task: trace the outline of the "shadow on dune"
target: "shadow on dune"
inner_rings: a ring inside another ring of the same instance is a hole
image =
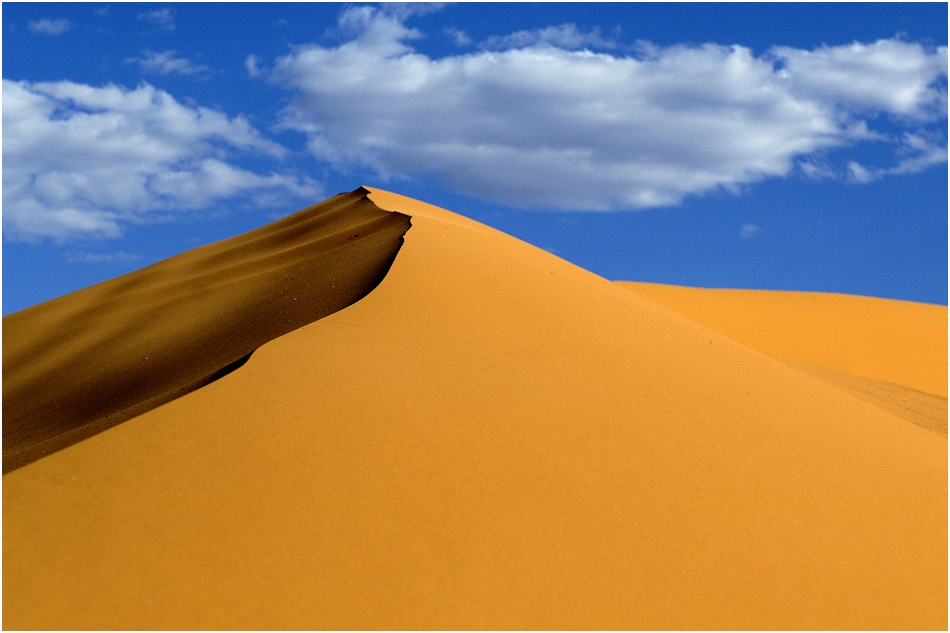
[[[410,226],[410,217],[380,209],[366,197],[367,190],[359,188],[237,237],[195,249],[131,273],[3,317],[3,470],[4,474],[222,378],[248,361],[253,351],[269,341],[351,305],[371,292],[387,274]]]

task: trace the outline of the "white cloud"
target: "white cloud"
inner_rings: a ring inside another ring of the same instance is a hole
[[[856,43],[847,46],[823,47],[810,51],[781,47],[773,48],[772,55],[782,67],[777,74],[790,93],[824,103],[833,103],[849,109],[881,111],[918,119],[936,119],[947,115],[947,96],[944,90],[935,89],[932,85],[937,78],[947,75],[947,49],[943,47],[929,54],[920,44],[891,39],[868,44]]]
[[[686,197],[722,188],[736,192],[743,185],[771,177],[781,177],[831,149],[872,142],[904,147],[907,141],[868,127],[882,112],[890,126],[925,125],[946,115],[946,51],[895,40],[807,51],[782,47],[758,58],[742,46],[658,47],[640,43],[638,58],[576,49],[596,35],[561,26],[499,38],[496,44],[515,48],[431,58],[412,49],[410,42],[423,36],[391,11],[363,6],[343,12],[340,25],[354,37],[335,48],[305,45],[278,59],[269,78],[295,91],[291,105],[283,113],[283,126],[306,134],[311,153],[340,166],[364,164],[384,177],[429,173],[457,191],[485,199],[527,207],[603,210],[674,205]]]
[[[35,33],[42,33],[50,35],[59,35],[69,30],[72,26],[72,22],[67,19],[58,19],[54,20],[46,19],[42,19],[37,21],[29,21],[28,26],[29,30]]]
[[[216,110],[182,105],[167,93],[144,83],[133,91],[112,85],[97,87],[64,81],[41,83],[3,81],[3,212],[4,236],[21,239],[51,237],[61,240],[76,236],[118,236],[124,225],[183,210],[199,210],[226,199],[249,199],[260,205],[273,201],[276,197],[314,200],[322,196],[322,188],[310,179],[275,173],[261,175],[228,163],[233,152],[244,151],[280,159],[288,150],[264,138],[242,117],[231,118]]]
[[[171,9],[167,7],[162,9],[138,14],[138,19],[146,21],[161,28],[168,30],[174,30],[175,26],[174,17]]]
[[[160,52],[147,50],[139,57],[126,58],[126,63],[138,63],[144,72],[157,73],[164,76],[172,74],[183,75],[194,75],[204,77],[209,76],[210,70],[207,66],[195,64],[189,60],[178,56],[175,50]]]

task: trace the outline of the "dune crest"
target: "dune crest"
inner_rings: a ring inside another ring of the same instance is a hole
[[[248,233],[189,251],[145,268],[3,317],[3,473],[7,472],[212,382],[240,366],[258,346],[354,303],[372,290],[387,272],[409,227],[409,217],[377,209],[361,189],[332,198]]]
[[[378,208],[411,217],[412,227],[386,277],[364,300],[261,345],[238,371],[3,477],[3,623],[6,628],[188,629],[947,629],[947,441],[540,249],[443,209],[370,187],[367,196]]]

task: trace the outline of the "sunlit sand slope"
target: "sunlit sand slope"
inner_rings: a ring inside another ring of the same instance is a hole
[[[622,286],[750,347],[775,358],[833,372],[906,386],[914,390],[947,398],[948,311],[946,306],[830,293],[696,288],[637,282],[617,282]]]
[[[242,367],[210,384],[3,477],[3,625],[8,628],[231,628],[386,629],[947,628],[947,441],[536,248],[445,211],[375,189],[370,198],[380,207],[412,216],[412,227],[386,279],[360,302],[264,344]]]
[[[3,317],[3,469],[4,473],[199,387],[230,371],[261,344],[342,308],[365,296],[385,275],[410,224],[407,217],[377,209],[361,192],[340,195],[249,233],[184,253],[143,269]]]
[[[637,282],[616,282],[622,286],[750,347],[787,363],[834,387],[928,430],[947,436],[947,307],[935,305],[857,296],[825,293],[697,288]]]

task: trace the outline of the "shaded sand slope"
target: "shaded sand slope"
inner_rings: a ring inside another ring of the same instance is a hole
[[[261,344],[340,309],[365,296],[385,275],[409,226],[408,217],[379,210],[359,191],[343,194],[254,231],[182,254],[151,266],[3,317],[3,469],[4,473],[204,385],[232,369]]]
[[[196,391],[4,476],[4,627],[348,629],[613,628],[947,628],[947,442],[556,257],[446,211],[374,189],[376,205],[412,216],[412,227],[387,277],[362,301],[263,345],[237,370]]]
[[[828,371],[900,385],[947,399],[947,340],[947,306],[829,293],[696,288],[638,282],[616,282],[622,286],[769,356],[782,360]]]
[[[874,405],[900,418],[946,437],[948,433],[948,404],[947,399],[900,385],[833,372],[803,365],[789,364],[794,367],[852,396]]]

